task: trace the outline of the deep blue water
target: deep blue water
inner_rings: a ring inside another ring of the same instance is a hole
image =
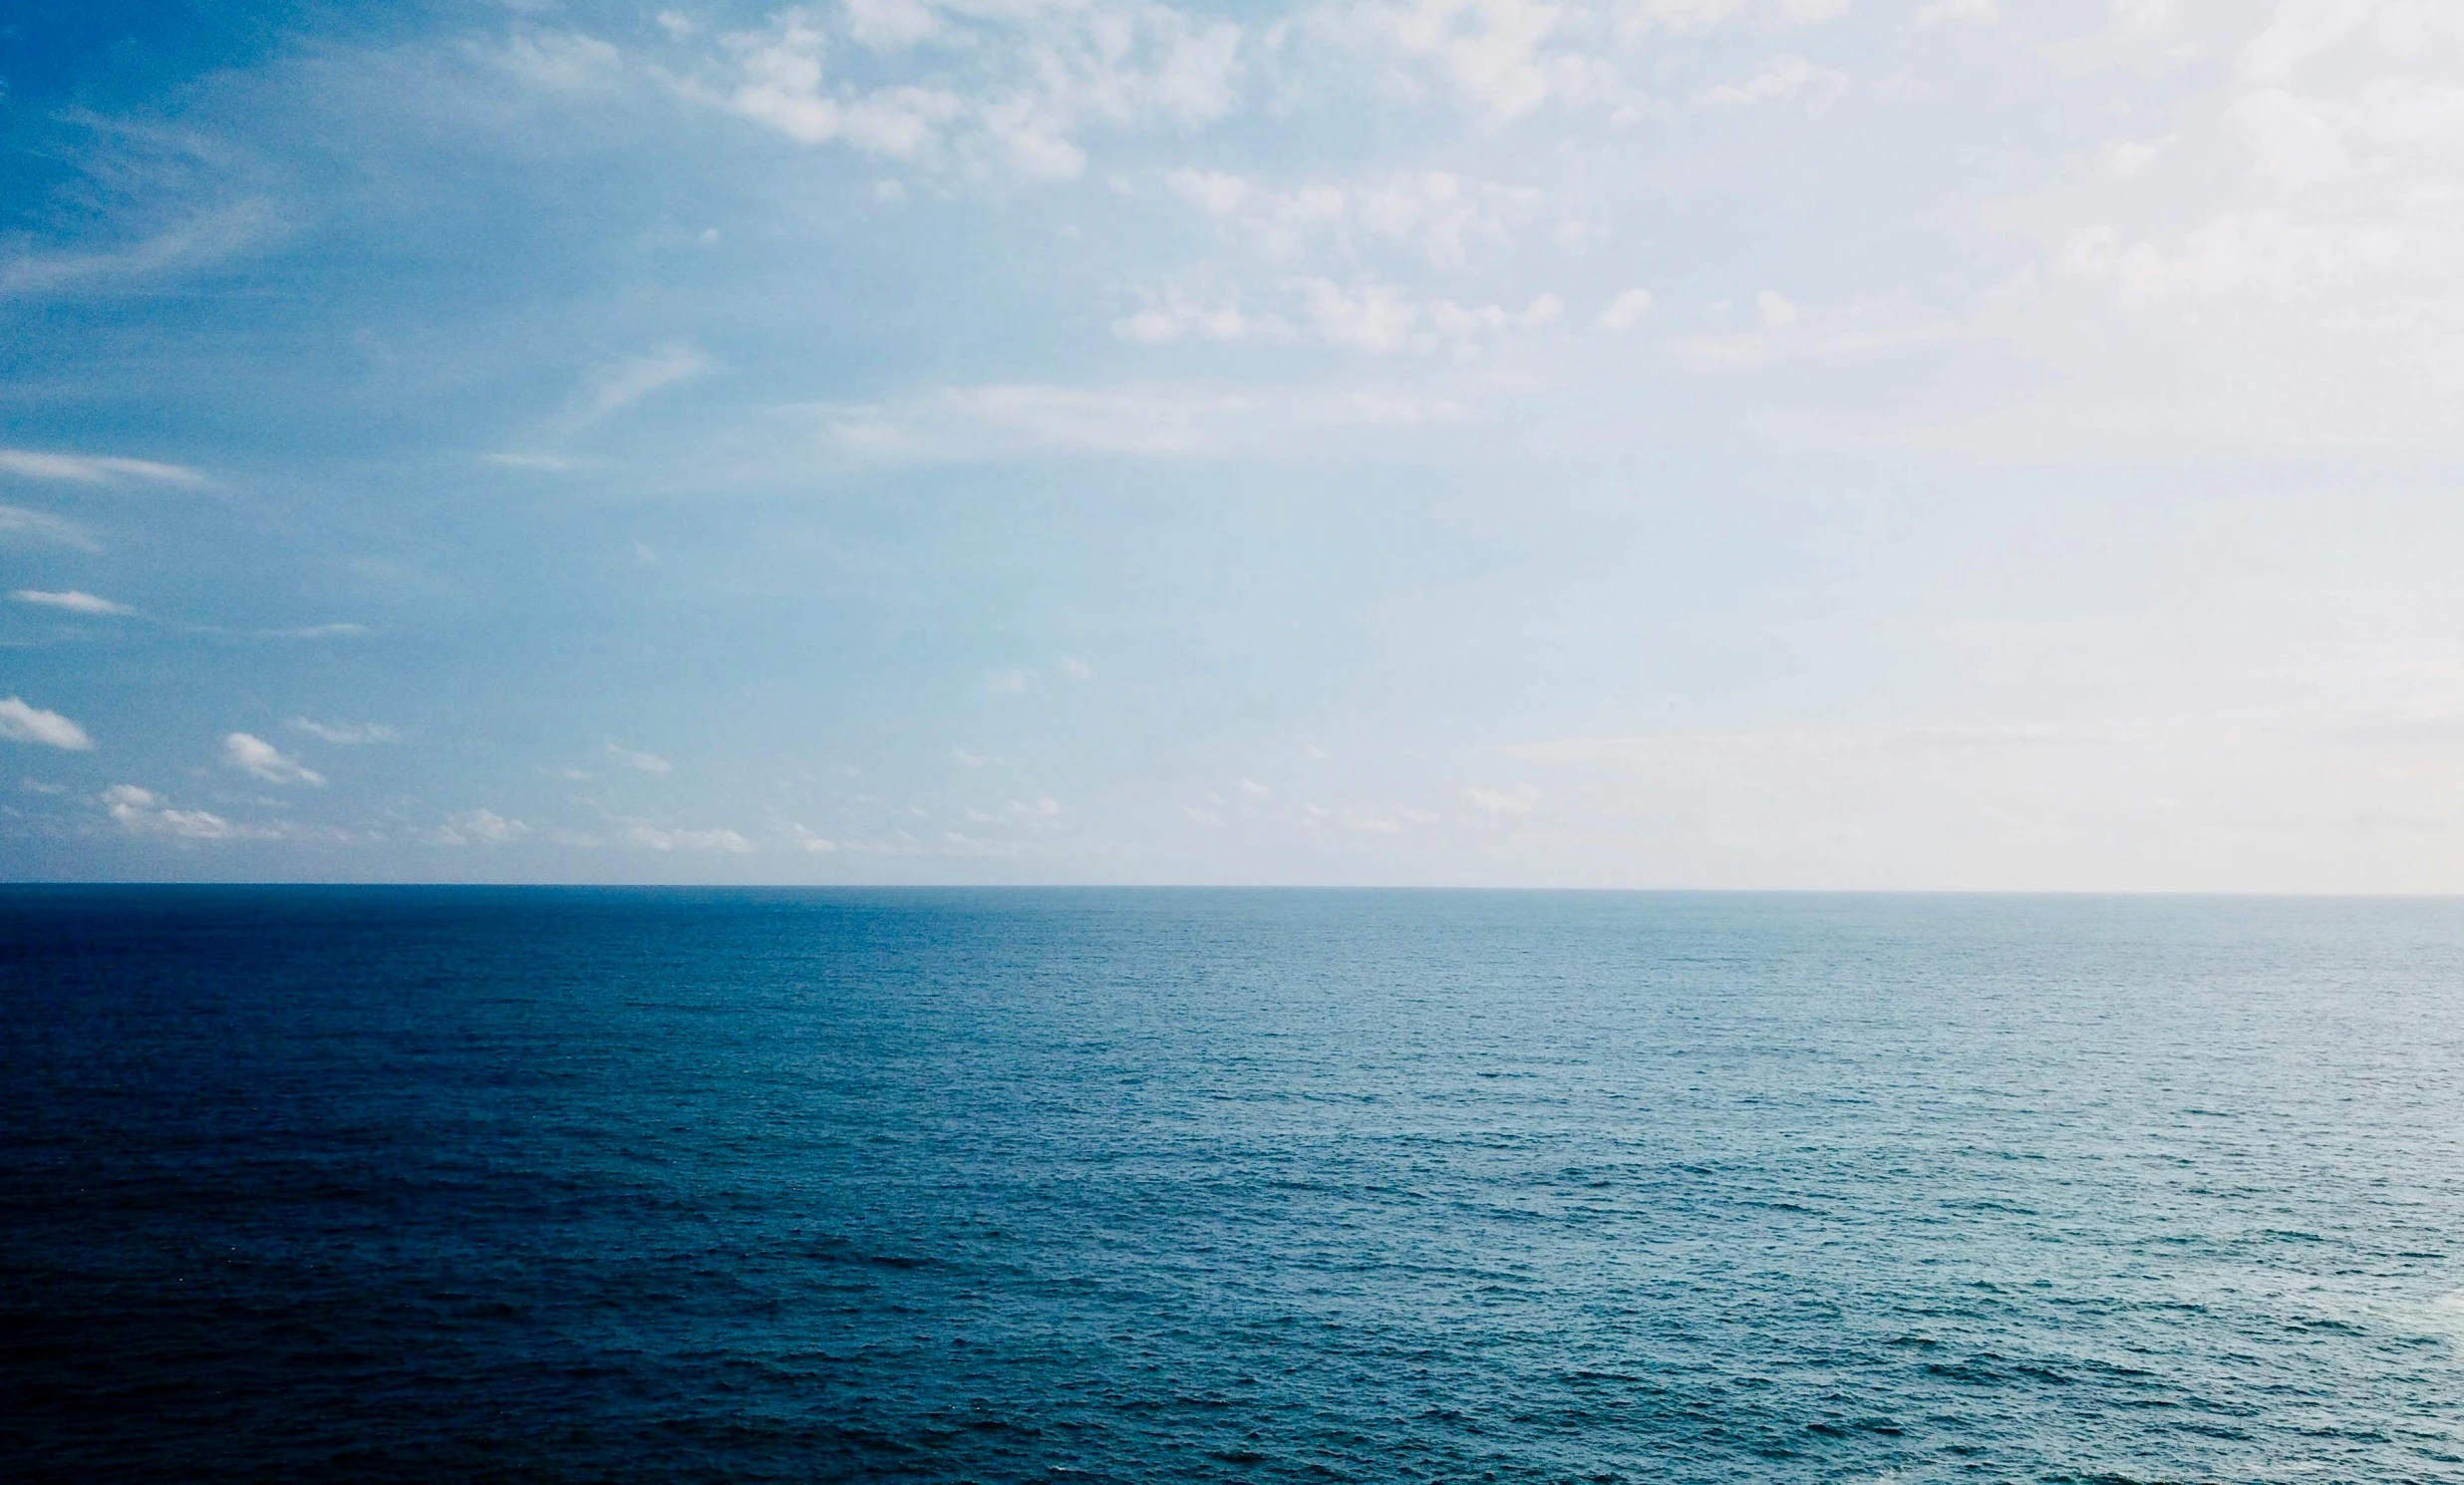
[[[278,889],[2,889],[0,910],[0,1455],[15,1478],[1797,1481],[2464,1480],[2464,902],[1136,891],[811,893]]]

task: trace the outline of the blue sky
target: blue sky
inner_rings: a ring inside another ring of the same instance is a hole
[[[874,0],[818,5],[23,5],[0,12],[1,874],[16,878],[1353,882],[1726,887],[2464,891],[2464,11],[2423,0],[1996,4],[1989,0],[1336,0],[1245,8],[1102,0]]]

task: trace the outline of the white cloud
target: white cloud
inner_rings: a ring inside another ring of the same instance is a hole
[[[1922,30],[1946,23],[1963,23],[1987,26],[1998,25],[2000,18],[1999,0],[1930,0],[1917,9],[1914,18],[1915,27]]]
[[[437,836],[442,844],[461,845],[475,841],[491,844],[508,844],[531,833],[531,827],[519,820],[505,817],[485,808],[473,808],[450,816]]]
[[[622,72],[622,58],[617,48],[604,40],[575,32],[523,30],[490,55],[490,60],[531,85],[557,92],[578,92],[612,83]]]
[[[1253,778],[1244,776],[1235,780],[1234,786],[1242,793],[1255,800],[1264,800],[1272,796],[1273,790],[1270,786]]]
[[[628,749],[609,742],[605,749],[608,755],[628,767],[648,773],[665,774],[671,771],[672,765],[668,759],[653,752]]]
[[[838,841],[811,832],[799,823],[792,825],[791,830],[798,849],[811,854],[829,854],[840,850]]]
[[[1839,70],[1815,65],[1802,57],[1790,55],[1769,59],[1751,77],[1736,83],[1719,85],[1703,92],[1697,101],[1710,107],[1739,107],[1764,102],[1788,100],[1806,94],[1818,100],[1833,98],[1846,91],[1849,77]]]
[[[1469,422],[1471,414],[1454,400],[1355,386],[1269,386],[1233,392],[1202,384],[1134,384],[1087,387],[1038,385],[952,388],[894,406],[805,408],[850,454],[877,459],[949,461],[1079,454],[1196,459],[1252,447],[1285,446],[1306,435],[1357,432],[1401,432]]]
[[[741,854],[753,852],[756,848],[752,841],[734,829],[724,828],[695,829],[691,828],[665,829],[638,822],[628,822],[626,838],[634,843],[662,852],[675,851],[715,852]]]
[[[1057,667],[1068,681],[1080,684],[1095,681],[1097,674],[1095,669],[1081,657],[1066,655],[1059,658]]]
[[[687,98],[735,113],[804,146],[839,145],[894,159],[1065,180],[1080,173],[1086,156],[1076,137],[1090,125],[1134,130],[1153,125],[1194,126],[1231,111],[1243,31],[1231,22],[1194,17],[1153,0],[1093,0],[1072,5],[934,5],[921,0],[854,0],[831,16],[793,7],[772,15],[767,28],[725,35],[722,55],[676,85]],[[872,51],[871,87],[833,76],[829,58],[836,38]]]
[[[0,446],[0,471],[28,478],[93,483],[101,483],[124,478],[187,486],[200,486],[210,482],[200,471],[181,465],[125,457],[51,452]]]
[[[953,759],[963,766],[974,768],[983,768],[1000,764],[1004,761],[1000,756],[973,752],[963,748],[952,748]]]
[[[320,786],[328,782],[324,776],[284,753],[265,741],[248,734],[235,732],[225,737],[222,749],[224,762],[265,782],[281,785],[300,784]]]
[[[1642,289],[1631,289],[1619,293],[1612,299],[1599,318],[1600,327],[1613,332],[1624,332],[1637,324],[1652,307],[1655,301],[1652,293]]]
[[[1347,288],[1322,278],[1298,280],[1313,331],[1328,343],[1377,355],[1403,350],[1412,344],[1421,312],[1405,290],[1394,285],[1364,281]]]
[[[1145,345],[1167,345],[1192,337],[1220,344],[1289,341],[1295,334],[1292,325],[1277,314],[1244,311],[1237,290],[1211,300],[1178,285],[1158,290],[1140,289],[1141,309],[1113,321],[1112,329],[1117,338]]]
[[[1009,668],[989,671],[984,674],[984,683],[989,691],[1005,694],[1022,694],[1033,688],[1038,680],[1038,672],[1029,668]]]
[[[78,751],[91,750],[95,745],[88,734],[77,724],[58,713],[33,707],[15,695],[0,700],[0,739]]]
[[[579,416],[582,421],[597,420],[657,391],[695,378],[711,370],[714,363],[694,348],[678,343],[646,356],[629,358],[591,372],[587,378]]]
[[[1182,814],[1193,823],[1210,828],[1221,828],[1224,822],[1220,814],[1210,809],[1198,805],[1183,803],[1180,807]]]
[[[161,797],[136,785],[122,784],[107,789],[101,799],[112,819],[135,834],[165,834],[190,840],[216,840],[240,838],[263,838],[276,832],[242,826],[207,811],[171,809]]]
[[[0,298],[39,295],[109,284],[116,280],[156,280],[225,261],[276,236],[281,226],[269,202],[251,199],[208,208],[140,240],[118,248],[55,254],[25,254],[0,260]],[[134,468],[115,471],[142,477],[154,477]],[[35,473],[34,477],[87,477],[79,475]]]
[[[843,6],[848,34],[860,43],[878,50],[897,50],[920,42],[940,29],[942,20],[930,0],[844,0]]]
[[[351,745],[356,744],[385,743],[399,741],[400,733],[392,726],[380,724],[322,724],[303,717],[296,717],[289,723],[292,727],[330,743]]]
[[[1354,832],[1385,835],[1401,835],[1411,827],[1437,824],[1442,818],[1437,813],[1414,806],[1384,808],[1355,804],[1345,806],[1340,813],[1343,828]]]
[[[101,550],[99,546],[81,527],[66,519],[49,513],[0,503],[0,539],[19,535],[89,551]]]
[[[1493,121],[1511,121],[1553,102],[1582,101],[1608,85],[1594,60],[1569,36],[1583,12],[1540,0],[1402,0],[1320,11],[1319,28],[1386,64],[1388,90],[1407,94],[1419,91],[1422,76]]]
[[[511,452],[489,452],[480,455],[484,461],[505,467],[551,472],[565,472],[577,467],[573,460],[557,455]]]
[[[1527,814],[1536,809],[1543,800],[1542,792],[1526,782],[1509,789],[1467,788],[1464,795],[1474,807],[1486,813],[1512,815]]]
[[[1401,247],[1437,271],[1464,272],[1495,266],[1511,258],[1540,215],[1544,199],[1539,189],[1472,180],[1447,170],[1410,170],[1348,185],[1316,182],[1281,188],[1225,172],[1186,168],[1168,172],[1165,183],[1187,203],[1218,222],[1229,235],[1270,263],[1293,263],[1321,252],[1350,264],[1374,246]]]
[[[717,92],[689,83],[686,95],[710,101],[807,147],[842,142],[871,153],[909,156],[932,138],[936,130],[963,112],[961,100],[946,91],[910,86],[885,87],[861,94],[825,92],[823,63],[828,38],[808,11],[792,8],[772,17],[769,30],[732,33],[723,39],[736,73],[734,86]]]
[[[1757,316],[1766,330],[1783,329],[1794,324],[1799,318],[1799,311],[1796,305],[1775,291],[1766,289],[1758,292],[1756,299]]]
[[[56,608],[75,613],[97,616],[128,615],[137,612],[133,607],[96,596],[80,590],[52,591],[22,589],[13,591],[12,598],[19,602]]]
[[[2242,77],[2253,82],[2276,82],[2288,79],[2306,62],[2333,48],[2369,21],[2381,7],[2381,0],[2281,0],[2273,23],[2247,46],[2239,62]]]

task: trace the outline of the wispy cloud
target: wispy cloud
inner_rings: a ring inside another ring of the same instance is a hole
[[[610,742],[606,746],[607,753],[623,765],[641,771],[654,774],[666,774],[672,770],[672,764],[667,758],[653,752],[628,749]]]
[[[266,782],[281,785],[301,784],[322,787],[327,781],[323,775],[282,752],[266,741],[245,733],[231,733],[223,741],[223,759],[226,764]]]
[[[1529,784],[1519,784],[1510,789],[1498,789],[1475,787],[1465,789],[1465,797],[1475,808],[1487,813],[1506,815],[1529,814],[1541,804],[1543,796],[1537,788]]]
[[[47,451],[0,446],[0,472],[28,478],[93,483],[130,479],[188,486],[200,486],[210,482],[201,471],[181,465],[128,457]]]
[[[251,198],[206,209],[157,232],[122,246],[84,251],[21,254],[0,260],[0,298],[30,296],[124,283],[138,284],[215,265],[276,236],[281,223],[270,201]]]
[[[459,812],[449,817],[437,834],[439,844],[462,845],[474,842],[489,844],[509,844],[531,833],[531,827],[520,820],[506,817],[486,808],[476,808]]]
[[[330,743],[349,745],[392,742],[400,740],[400,732],[388,724],[321,724],[305,717],[296,717],[289,723],[292,727]]]
[[[593,423],[658,391],[699,377],[712,369],[714,362],[689,345],[675,344],[648,355],[628,358],[594,370],[586,378],[571,424]],[[538,455],[509,455],[497,457],[500,463]]]
[[[15,601],[93,616],[131,615],[137,612],[133,607],[78,590],[50,591],[19,589],[10,594]]]
[[[748,837],[731,828],[662,828],[639,822],[628,822],[625,839],[657,851],[718,852],[736,854],[753,853],[757,847]]]
[[[59,713],[34,707],[14,695],[0,701],[0,739],[76,751],[92,750],[95,744],[83,728]]]
[[[100,551],[100,545],[77,524],[54,514],[0,503],[0,538],[21,537],[63,545],[86,551]]]
[[[160,796],[145,788],[130,784],[113,785],[101,797],[110,817],[133,833],[168,835],[188,840],[218,840],[242,838],[261,838],[272,832],[240,825],[208,811],[174,809]]]

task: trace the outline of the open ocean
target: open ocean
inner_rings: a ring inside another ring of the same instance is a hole
[[[2464,902],[1142,890],[962,891],[0,888],[0,1457],[9,1478],[1109,1481],[2456,1481],[2464,1471]]]

